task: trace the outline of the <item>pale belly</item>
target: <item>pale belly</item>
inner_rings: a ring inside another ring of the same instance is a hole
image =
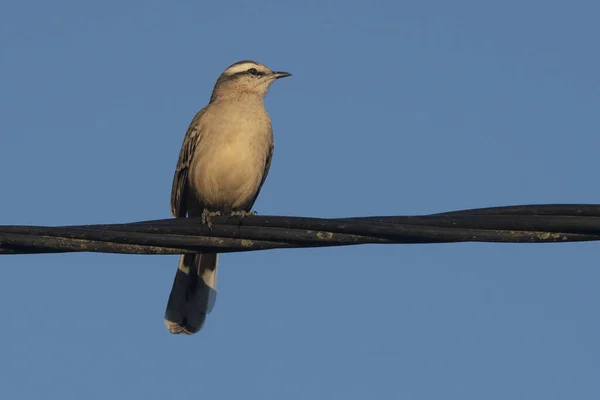
[[[267,150],[252,144],[245,140],[234,140],[216,145],[206,146],[206,150],[201,150],[197,155],[197,160],[191,168],[190,185],[194,195],[204,207],[214,210],[236,210],[245,209],[257,194],[264,172]]]

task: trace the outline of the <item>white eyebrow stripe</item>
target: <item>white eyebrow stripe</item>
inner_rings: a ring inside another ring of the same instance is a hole
[[[248,63],[237,64],[230,67],[224,71],[224,74],[232,75],[237,73],[246,71],[251,68],[255,68],[260,71],[266,72],[266,68],[261,65],[254,63],[250,62],[246,62]]]

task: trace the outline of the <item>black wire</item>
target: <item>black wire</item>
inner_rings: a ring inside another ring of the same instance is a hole
[[[51,227],[25,226],[0,226],[0,254],[21,254],[71,252],[93,252],[147,254],[176,254],[213,251],[234,252],[286,248],[337,246],[364,244],[483,242],[538,243],[600,240],[600,205],[581,204],[564,204],[560,205],[529,205],[473,209],[419,216],[384,216],[330,219],[274,216],[252,216],[241,220],[236,217],[214,217],[212,229],[202,225],[197,218],[156,220],[122,224]]]

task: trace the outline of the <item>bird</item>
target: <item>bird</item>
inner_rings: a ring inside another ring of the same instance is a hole
[[[264,183],[270,168],[274,147],[272,124],[264,104],[264,98],[271,84],[278,79],[291,76],[289,72],[273,71],[261,63],[249,60],[244,60],[232,64],[221,73],[216,82],[208,104],[197,113],[191,122],[184,137],[173,179],[170,204],[172,214],[175,218],[200,217],[200,223],[212,228],[211,217],[218,215],[231,215],[243,218],[254,214],[251,210]],[[212,311],[216,298],[218,253],[202,253],[181,255],[165,313],[165,323],[170,333],[192,335],[203,327],[207,314]]]

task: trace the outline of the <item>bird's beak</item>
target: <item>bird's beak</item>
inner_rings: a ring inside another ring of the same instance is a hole
[[[279,71],[280,72],[274,71],[273,73],[273,77],[274,75],[275,79],[277,79],[291,76],[292,74],[287,72],[283,72]]]

